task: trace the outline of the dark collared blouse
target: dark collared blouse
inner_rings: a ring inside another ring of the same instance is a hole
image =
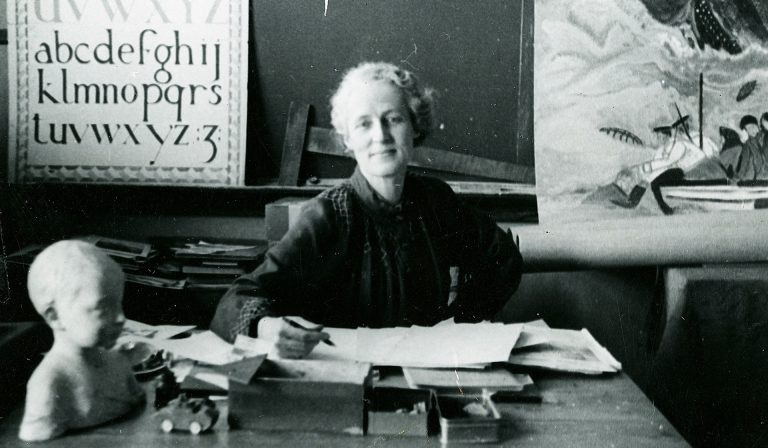
[[[329,189],[305,204],[299,220],[278,243],[266,253],[264,262],[252,272],[237,279],[219,304],[210,329],[231,342],[238,334],[255,335],[257,321],[264,316],[298,315],[326,326],[349,328],[362,327],[373,328],[416,325],[429,326],[452,316],[460,323],[490,319],[506,302],[519,284],[523,260],[511,235],[501,229],[489,218],[462,204],[447,184],[437,179],[409,174],[406,179],[401,203],[394,207],[379,197],[357,169],[352,177],[339,186]]]

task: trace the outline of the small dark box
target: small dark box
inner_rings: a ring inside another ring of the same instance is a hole
[[[437,400],[441,430],[440,440],[442,444],[459,443],[491,443],[500,441],[501,417],[492,400],[486,396],[467,396],[463,397],[453,396],[449,397],[439,396]]]
[[[366,363],[331,361],[265,360],[248,385],[229,378],[229,426],[235,428],[274,430],[295,430],[325,432],[338,432],[363,435],[365,414],[364,403],[364,394],[371,381],[371,365]]]
[[[437,432],[439,427],[434,392],[428,389],[410,389],[383,387],[374,387],[371,392],[368,414],[368,434],[385,435],[418,436],[426,437]]]

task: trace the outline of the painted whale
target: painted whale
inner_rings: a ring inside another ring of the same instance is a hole
[[[716,50],[722,50],[732,54],[740,54],[749,43],[768,44],[768,3],[764,0],[641,0],[653,17],[661,23],[680,26],[686,36],[688,28],[692,33],[688,40],[700,48],[710,47]]]

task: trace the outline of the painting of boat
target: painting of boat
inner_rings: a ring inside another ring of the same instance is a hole
[[[768,179],[768,1],[748,0],[537,0],[535,7],[534,72],[534,137],[537,203],[540,223],[607,220],[727,210],[754,210],[768,201],[768,187],[748,183]],[[712,181],[709,185],[691,184],[700,181]]]
[[[685,186],[669,186],[661,187],[661,192],[666,203],[674,209],[683,210],[708,212],[753,210],[757,209],[768,208],[768,186],[709,185],[701,185],[693,186],[687,185]]]

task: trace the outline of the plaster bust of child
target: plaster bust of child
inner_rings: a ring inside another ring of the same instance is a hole
[[[124,415],[144,400],[143,391],[134,378],[128,354],[113,349],[125,321],[122,309],[124,276],[119,266],[106,254],[91,244],[80,241],[67,240],[52,244],[40,253],[31,265],[28,276],[29,295],[35,308],[53,330],[54,344],[28,381],[24,415],[18,436],[25,441],[47,440],[59,436],[68,430],[94,426]]]

